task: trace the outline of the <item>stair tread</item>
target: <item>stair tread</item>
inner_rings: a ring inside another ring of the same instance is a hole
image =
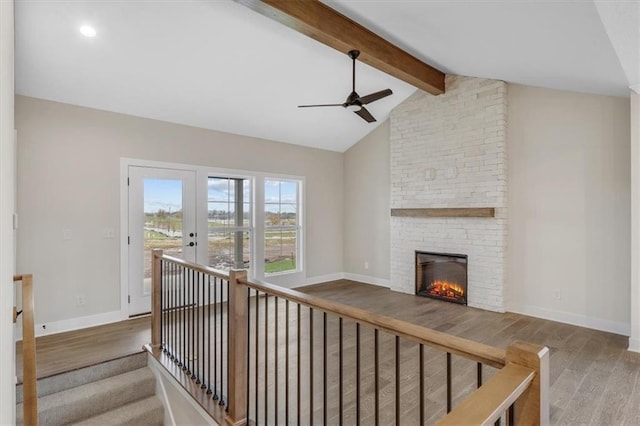
[[[135,370],[89,383],[42,397],[38,399],[40,423],[49,425],[69,423],[100,414],[124,404],[154,395],[155,391],[155,377],[148,366]],[[21,404],[18,404],[17,413],[22,413]],[[20,423],[22,418],[17,419]]]
[[[141,352],[133,355],[129,355],[62,373],[51,376],[38,379],[37,385],[38,393],[38,397],[41,397],[72,388],[141,368],[147,365],[147,352]],[[16,385],[16,403],[22,402],[22,384]]]
[[[164,422],[164,408],[160,400],[155,395],[147,398],[136,401],[106,412],[72,424],[74,426],[97,426],[116,425],[120,426],[129,425],[162,425]]]

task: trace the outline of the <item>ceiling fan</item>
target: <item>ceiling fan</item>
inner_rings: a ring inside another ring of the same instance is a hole
[[[353,111],[368,123],[377,121],[368,110],[363,106],[365,105],[386,97],[392,94],[392,90],[388,89],[383,90],[361,97],[355,90],[356,60],[360,53],[360,50],[350,50],[347,55],[353,60],[352,75],[352,92],[349,94],[344,103],[332,104],[304,105],[297,106],[300,108],[319,107],[327,107],[340,106],[346,108],[354,107],[359,109]]]

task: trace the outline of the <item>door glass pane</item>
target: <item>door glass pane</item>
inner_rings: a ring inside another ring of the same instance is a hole
[[[182,180],[144,178],[144,213],[145,217],[144,224],[144,281],[143,292],[145,296],[151,293],[151,273],[152,249],[162,249],[166,255],[182,258],[183,243],[182,226],[182,190]]]

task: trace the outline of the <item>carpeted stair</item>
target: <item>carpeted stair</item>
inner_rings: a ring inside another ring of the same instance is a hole
[[[38,401],[39,423],[48,426],[72,424],[87,425],[162,425],[164,421],[164,408],[161,402],[155,395],[155,378],[152,372],[147,366],[147,353],[140,353],[38,380]],[[22,426],[22,387],[18,385],[16,397],[18,404],[16,412],[16,423]]]

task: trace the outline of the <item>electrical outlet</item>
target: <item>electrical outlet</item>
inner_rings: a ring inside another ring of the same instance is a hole
[[[557,289],[553,290],[553,295],[555,300],[560,301],[558,300],[562,300],[562,295],[561,290]]]
[[[369,269],[369,263],[370,262],[366,261],[364,263],[364,268],[365,270]]]
[[[63,240],[70,240],[72,239],[71,230],[69,229],[64,229],[63,232]]]
[[[76,306],[79,307],[85,306],[86,302],[86,298],[84,296],[80,295],[79,294],[76,298]]]
[[[112,228],[106,228],[104,229],[103,230],[103,239],[111,239],[115,238],[115,230]]]

